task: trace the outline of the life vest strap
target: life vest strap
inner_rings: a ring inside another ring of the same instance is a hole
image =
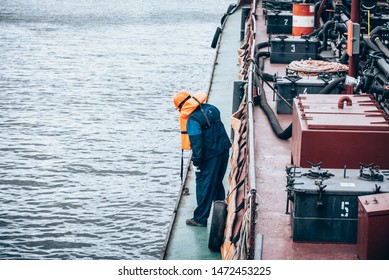
[[[191,98],[190,94],[189,96],[187,96],[178,106],[178,108],[180,111],[185,102]]]
[[[193,99],[198,102],[200,108],[202,113],[203,113],[204,116],[208,125],[209,126],[204,128],[207,129],[212,126],[211,125],[211,124],[202,106],[200,101],[195,97],[193,95]]]

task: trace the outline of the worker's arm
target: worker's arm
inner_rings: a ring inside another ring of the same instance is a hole
[[[189,118],[186,126],[190,141],[190,143],[192,151],[192,157],[193,165],[198,167],[202,161],[203,159],[203,146],[202,131],[200,123],[199,123],[195,120],[191,118]]]

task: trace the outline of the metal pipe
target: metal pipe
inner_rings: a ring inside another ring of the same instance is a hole
[[[360,0],[353,0],[351,4],[351,20],[353,23],[357,23],[360,24]],[[357,77],[359,57],[359,55],[352,55],[349,60],[349,73],[348,71],[349,76],[353,77]]]
[[[319,38],[321,33],[322,35],[322,39],[323,43],[321,47],[318,50],[319,54],[322,51],[327,49],[327,45],[328,43],[327,41],[329,36],[328,35],[329,30],[331,29],[335,22],[334,20],[330,20],[325,23],[322,30],[319,34]]]
[[[351,18],[352,22],[359,23],[360,23],[360,0],[353,0],[351,3]]]
[[[247,94],[248,102],[247,106],[248,108],[248,112],[249,120],[248,124],[249,140],[249,163],[250,161],[249,170],[250,186],[250,190],[256,190],[255,166],[254,143],[254,126],[253,122],[254,116],[253,88],[254,63],[254,46],[251,49],[250,57],[251,59],[249,67],[249,73],[248,80],[249,78],[248,87],[248,96]],[[255,16],[252,14],[251,19],[253,22],[254,42],[255,40],[256,29],[255,20]],[[253,42],[253,46],[256,44]]]
[[[384,73],[385,77],[389,77],[389,65],[384,58],[379,58],[381,59],[377,59],[376,63],[380,70]]]
[[[360,24],[360,0],[353,0],[351,3],[351,22],[356,23]],[[358,71],[359,55],[351,55],[349,58],[349,68],[348,75],[355,78],[357,77]],[[353,93],[353,89],[351,86],[347,86],[347,91],[348,95]]]
[[[248,88],[247,99],[248,121],[248,157],[247,161],[249,168],[248,174],[250,191],[249,204],[250,202],[250,217],[248,237],[248,246],[247,259],[253,259],[255,254],[255,229],[256,221],[255,223],[256,200],[257,193],[256,192],[256,184],[255,161],[255,157],[254,150],[255,152],[254,133],[254,113],[253,90],[254,79],[255,69],[255,64],[254,55],[255,57],[256,21],[255,14],[257,2],[258,1],[254,0],[253,3],[250,19],[252,22],[253,29],[251,50],[250,51],[250,61],[248,73]]]

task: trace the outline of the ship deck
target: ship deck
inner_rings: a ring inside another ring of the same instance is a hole
[[[258,105],[254,108],[256,187],[259,199],[258,204],[258,217],[255,230],[262,243],[259,247],[260,252],[256,252],[255,257],[266,260],[329,260],[356,259],[356,244],[300,243],[292,241],[290,214],[286,214],[286,184],[285,167],[291,164],[291,140],[280,140],[273,132],[266,116]],[[192,217],[196,205],[194,172],[189,168],[185,185],[189,189],[191,195],[185,196],[180,194],[179,201],[176,207],[161,258],[171,260],[197,260],[220,259],[221,255],[208,249],[209,227],[203,228],[190,227],[185,224],[185,220]],[[222,33],[214,65],[214,70],[211,77],[208,102],[217,106],[222,114],[222,119],[228,132],[230,132],[231,122],[233,83],[237,80],[239,71],[237,50],[241,46],[240,35],[241,8],[228,17]],[[258,7],[256,44],[267,41],[265,18],[262,11]],[[281,75],[285,74],[285,64],[270,64],[268,58],[265,64],[265,72],[271,74],[277,73]],[[277,116],[282,127],[286,128],[292,121],[292,115],[281,115]],[[269,104],[275,109],[275,103],[272,89],[265,85],[265,90]],[[228,175],[228,170],[225,179],[225,188],[228,189],[227,179]],[[211,212],[209,224],[212,216]]]
[[[322,243],[302,243],[293,242],[292,238],[290,214],[286,214],[286,180],[285,167],[291,165],[291,140],[280,140],[273,132],[264,112],[257,106],[254,111],[256,175],[257,191],[259,198],[258,206],[259,208],[259,215],[256,227],[256,232],[262,234],[262,259],[279,260],[321,260],[325,259],[332,260],[351,259],[356,259],[357,249],[356,244]],[[256,43],[267,42],[268,38],[266,34],[265,17],[262,12],[258,9],[257,26],[257,34]],[[285,75],[285,64],[271,64],[267,58],[265,65],[264,72],[271,74]],[[277,117],[282,127],[285,128],[292,122],[292,115],[278,114]],[[268,102],[275,111],[275,101],[273,101],[273,92],[269,86],[265,85],[265,89]]]

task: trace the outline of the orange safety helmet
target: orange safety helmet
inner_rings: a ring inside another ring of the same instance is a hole
[[[188,100],[190,98],[190,94],[188,92],[184,91],[179,91],[174,97],[174,99],[173,99],[176,110],[177,110],[183,105],[184,101]]]

